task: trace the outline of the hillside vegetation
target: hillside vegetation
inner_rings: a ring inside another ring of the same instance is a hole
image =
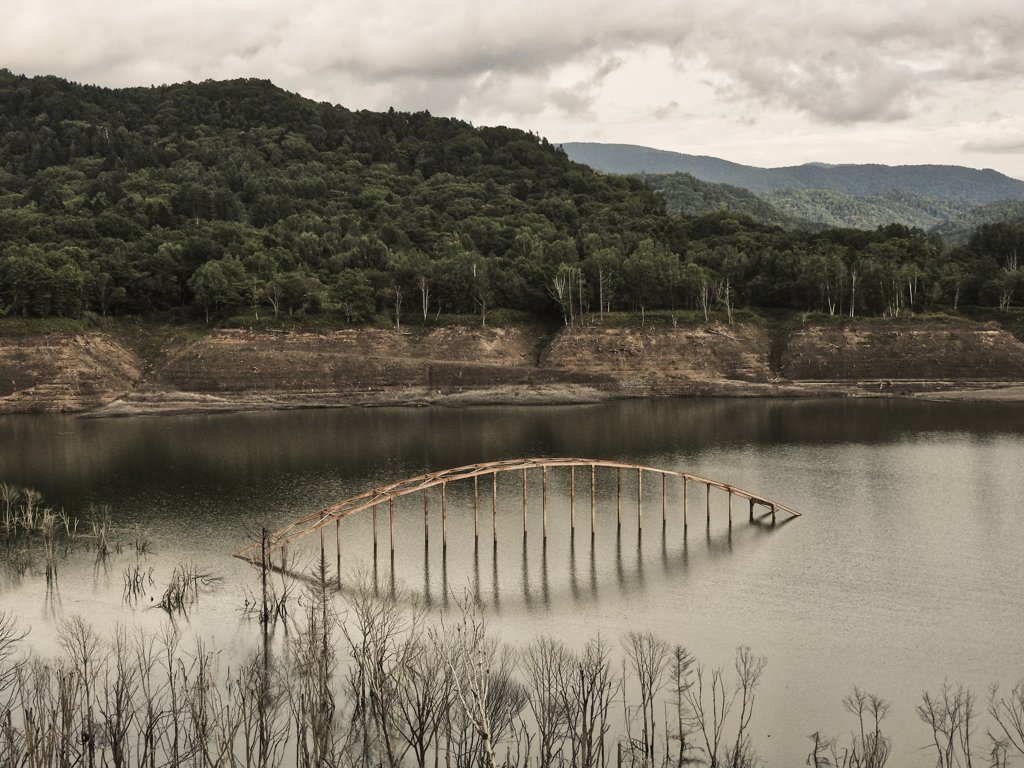
[[[640,174],[641,178],[648,188],[665,198],[667,211],[671,215],[697,216],[703,213],[722,210],[749,215],[761,223],[778,225],[787,228],[821,229],[813,221],[804,219],[785,211],[779,206],[743,188],[725,184],[718,184],[702,181],[687,173],[667,174]]]
[[[870,229],[895,223],[948,235],[952,244],[963,244],[973,229],[983,223],[1021,223],[1014,203],[1024,199],[1024,183],[990,170],[981,171],[957,166],[908,166],[807,164],[802,166],[767,169],[733,163],[718,159],[621,144],[576,143],[562,145],[571,159],[607,173],[641,175],[649,186],[665,196],[670,213],[696,214],[721,208],[750,214],[760,221],[804,228],[843,227]],[[705,186],[696,197],[689,188],[698,183]],[[766,207],[752,202],[751,197],[771,204]]]
[[[888,316],[967,303],[1004,307],[1019,303],[1024,226],[992,225],[979,228],[964,247],[951,250],[919,228],[892,225],[870,231],[786,229],[731,210],[671,217],[664,200],[639,179],[602,174],[570,160],[564,151],[535,134],[502,127],[482,127],[425,113],[359,113],[285,92],[266,81],[244,80],[113,90],[79,85],[51,77],[26,78],[0,72],[0,316],[84,318],[133,315],[210,321],[229,318],[249,324],[269,316],[331,317],[332,323],[434,321],[441,315],[473,316],[484,325],[498,308],[508,317],[572,323],[582,313],[692,310],[704,316],[745,306]]]
[[[973,203],[919,195],[899,189],[859,196],[820,189],[811,190],[787,188],[764,192],[760,198],[786,214],[801,220],[815,222],[827,227],[850,227],[862,229],[873,229],[896,222],[926,230],[930,230],[950,218],[962,215],[976,207]]]
[[[950,244],[959,245],[967,243],[975,229],[986,224],[1001,222],[1012,225],[1024,225],[1024,201],[1008,200],[1001,200],[974,208],[934,226],[931,231],[941,234]]]

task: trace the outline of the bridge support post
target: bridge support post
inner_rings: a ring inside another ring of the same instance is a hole
[[[667,524],[667,475],[662,472],[662,477],[663,481],[662,486],[662,513],[663,527]]]
[[[706,486],[707,493],[706,494],[706,506],[707,526],[710,527],[711,505],[711,486],[709,482]]]
[[[771,506],[772,522],[773,527],[776,522],[776,517],[777,505],[773,502]]]
[[[446,549],[447,543],[447,537],[446,490],[447,482],[442,482],[442,517],[443,549]]]
[[[475,531],[475,537],[478,541],[479,535],[479,485],[478,483],[479,477],[474,475],[474,509]]]
[[[337,557],[337,569],[339,589],[341,585],[341,562],[340,539],[340,518],[336,522],[336,535]]]
[[[571,474],[571,481],[570,506],[571,528],[574,532],[575,528],[575,466],[570,466]]]
[[[543,528],[543,537],[546,542],[547,535],[547,468],[545,465],[542,470],[542,506]]]
[[[523,482],[522,486],[523,494],[523,526],[524,536],[528,531],[527,499],[527,469],[524,467],[522,471],[523,475]]]
[[[621,468],[617,468],[617,525],[621,528],[621,495]]]
[[[732,523],[733,511],[732,507],[733,493],[731,486],[728,490],[728,511],[729,525],[731,529]]]
[[[395,549],[394,517],[394,503],[395,505],[394,497],[391,497],[389,501],[390,515],[390,545],[392,556],[393,557]]]
[[[754,516],[753,512],[755,503],[752,497],[749,501],[749,522],[754,522]]]
[[[642,501],[643,497],[642,488],[642,469],[637,469],[638,476],[638,497],[637,516],[638,530],[642,530]]]
[[[429,521],[428,517],[429,513],[429,493],[428,489],[424,489],[423,493],[424,497],[424,529],[425,543],[429,543]]]
[[[595,518],[596,496],[596,469],[594,465],[591,465],[591,528],[592,536],[595,532],[595,526],[596,522]]]
[[[688,527],[688,479],[685,475],[683,478],[683,512],[684,534]]]
[[[497,470],[492,475],[492,512],[493,540],[496,544],[498,539],[497,526],[497,506],[498,502],[497,491]]]
[[[378,541],[377,526],[377,506],[378,505],[374,504],[372,509],[373,513],[373,533],[374,549],[376,550],[377,545]]]

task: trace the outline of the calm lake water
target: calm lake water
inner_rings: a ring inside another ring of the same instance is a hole
[[[386,508],[380,519],[380,546],[374,558],[371,516],[363,513],[342,523],[342,579],[369,578],[403,584],[442,613],[465,588],[480,596],[494,632],[516,646],[547,632],[577,646],[598,633],[616,640],[628,628],[648,629],[686,647],[707,665],[731,667],[734,648],[743,643],[769,658],[754,718],[754,744],[769,766],[803,766],[813,731],[845,736],[854,725],[840,701],[856,685],[892,702],[886,729],[894,740],[893,766],[931,766],[930,732],[913,711],[925,690],[936,691],[946,679],[972,687],[983,704],[989,684],[1011,685],[1024,676],[1024,568],[1024,406],[875,400],[679,400],[568,407],[444,409],[357,409],[198,417],[104,420],[49,415],[0,417],[0,481],[35,488],[52,504],[77,515],[90,503],[108,504],[117,527],[142,526],[156,544],[141,563],[154,574],[148,595],[158,595],[175,564],[192,560],[217,577],[183,625],[233,654],[253,646],[258,633],[241,609],[257,585],[255,571],[230,555],[247,544],[254,524],[273,528],[362,491],[430,471],[501,459],[556,456],[611,459],[688,472],[750,490],[804,513],[802,517],[775,527],[748,524],[746,503],[736,500],[733,528],[728,529],[725,494],[712,494],[712,525],[704,526],[704,488],[690,488],[690,527],[683,532],[681,484],[668,484],[668,521],[662,526],[661,480],[644,476],[644,530],[636,531],[636,475],[623,476],[623,526],[616,531],[615,470],[598,470],[597,533],[590,536],[589,473],[577,473],[577,531],[569,526],[568,470],[548,471],[549,538],[541,537],[541,472],[529,475],[529,536],[523,540],[521,473],[499,476],[499,543],[492,545],[490,479],[481,482],[481,539],[474,547],[472,483],[448,488],[448,551],[441,551],[440,495],[431,497],[430,546],[424,547],[422,496],[403,498],[396,515],[396,557],[390,559]],[[102,630],[120,621],[157,628],[167,619],[161,611],[122,602],[123,570],[137,560],[129,547],[98,570],[86,552],[59,563],[57,589],[48,595],[44,578],[0,569],[0,606],[14,609],[38,653],[53,654],[58,619],[80,613]],[[289,554],[291,563],[312,563],[319,539]],[[334,528],[330,529],[327,554],[334,565]]]

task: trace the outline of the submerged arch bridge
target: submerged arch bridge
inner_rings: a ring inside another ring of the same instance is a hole
[[[661,476],[662,521],[667,520],[667,484],[669,478],[682,479],[682,511],[685,529],[689,523],[689,484],[703,485],[706,489],[706,519],[709,527],[711,518],[711,490],[715,489],[728,494],[728,511],[730,527],[733,519],[733,496],[745,499],[749,502],[749,521],[754,522],[754,506],[768,510],[773,526],[779,512],[788,514],[791,519],[801,515],[796,511],[757,494],[720,482],[681,472],[623,462],[574,458],[535,458],[498,461],[471,465],[425,474],[365,492],[312,513],[242,549],[234,556],[256,563],[262,560],[267,563],[274,552],[281,551],[282,563],[286,562],[288,544],[320,530],[322,549],[324,527],[369,508],[373,511],[374,547],[378,541],[377,510],[379,505],[388,503],[391,552],[395,547],[394,540],[395,499],[422,491],[424,502],[424,536],[429,541],[429,489],[441,486],[442,541],[447,546],[447,484],[472,479],[474,483],[474,526],[477,539],[480,535],[480,505],[479,482],[481,476],[491,476],[491,512],[494,542],[498,539],[498,509],[497,474],[506,472],[522,471],[523,523],[525,535],[528,527],[527,471],[540,469],[543,475],[542,486],[543,535],[547,538],[547,470],[553,468],[570,468],[570,512],[572,529],[576,529],[576,489],[578,469],[589,470],[589,483],[584,482],[583,492],[589,490],[590,533],[596,533],[596,469],[600,467],[617,469],[618,526],[622,523],[622,471],[636,472],[637,486],[636,514],[638,529],[643,527],[643,474]]]

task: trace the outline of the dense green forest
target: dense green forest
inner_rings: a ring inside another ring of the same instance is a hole
[[[1006,200],[1001,200],[971,209],[959,216],[953,217],[933,227],[931,231],[941,234],[949,244],[959,245],[969,242],[970,236],[978,227],[988,223],[1001,222],[1013,225],[1024,225],[1024,201]]]
[[[483,323],[495,308],[566,321],[583,312],[755,307],[882,315],[969,304],[1004,307],[1019,303],[1024,225],[990,224],[978,228],[965,246],[948,250],[941,238],[898,224],[871,230],[786,228],[727,210],[670,217],[664,200],[638,178],[604,175],[570,161],[562,149],[533,134],[504,127],[480,127],[428,114],[355,112],[285,92],[266,81],[242,80],[115,90],[74,84],[54,77],[25,78],[0,69],[0,314],[39,316],[163,315],[214,319],[240,314],[329,313],[346,322],[361,322],[377,315],[476,314]]]
[[[640,174],[639,177],[647,187],[665,198],[667,212],[672,215],[696,216],[709,211],[725,210],[749,215],[759,222],[766,224],[776,224],[785,228],[820,229],[825,228],[808,219],[803,219],[787,212],[746,189],[730,185],[702,181],[688,173],[667,174]]]
[[[851,227],[870,230],[896,221],[928,231],[949,219],[960,216],[977,206],[967,201],[923,196],[897,189],[866,195],[848,195],[828,190],[778,189],[764,192],[760,198],[793,217],[831,227]]]

